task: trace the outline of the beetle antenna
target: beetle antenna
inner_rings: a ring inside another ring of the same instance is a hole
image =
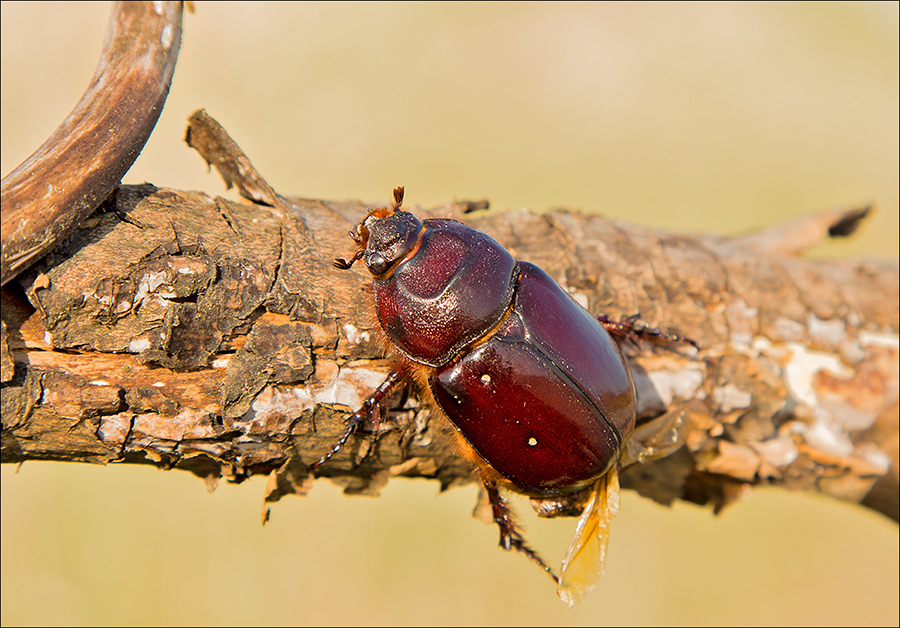
[[[333,261],[333,266],[339,269],[344,270],[350,269],[355,262],[362,258],[365,252],[365,249],[359,249],[355,254],[349,262],[342,258],[335,258]]]
[[[398,211],[402,204],[405,189],[404,186],[399,186],[393,189],[393,202],[392,207],[394,211]]]

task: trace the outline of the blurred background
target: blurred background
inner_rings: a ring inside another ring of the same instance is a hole
[[[200,2],[185,19],[184,38],[172,89],[156,131],[124,181],[234,196],[182,140],[187,115],[202,106],[225,126],[270,183],[283,195],[385,202],[393,186],[405,184],[410,205],[430,206],[455,199],[489,198],[495,210],[568,207],[671,230],[726,234],[765,226],[815,211],[876,203],[876,213],[855,239],[818,246],[811,255],[898,258],[898,3],[394,3],[289,4]],[[751,624],[898,625],[898,527],[877,514],[818,496],[763,489],[719,516],[687,504],[664,508],[626,491],[613,527],[606,577],[581,607],[571,611],[556,599],[550,580],[525,559],[498,550],[496,529],[470,519],[474,486],[439,494],[434,483],[394,480],[379,499],[350,498],[321,480],[309,496],[275,503],[269,524],[259,526],[265,478],[207,492],[204,483],[184,473],[141,468],[29,463],[20,468],[2,465],[1,610],[2,624],[387,624],[718,625]],[[2,174],[9,172],[39,146],[78,101],[98,60],[110,6],[102,3],[2,3]],[[539,521],[519,502],[529,539],[557,566],[574,531],[575,520]]]

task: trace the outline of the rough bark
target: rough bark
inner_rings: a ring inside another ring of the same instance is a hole
[[[122,187],[58,249],[3,291],[2,462],[44,459],[101,463],[140,463],[189,470],[213,483],[269,473],[268,501],[308,490],[313,477],[307,465],[326,453],[342,430],[342,419],[375,387],[391,365],[376,333],[366,269],[337,270],[331,260],[353,250],[346,232],[364,216],[367,206],[358,202],[283,198],[272,192],[242,153],[196,113],[189,136],[212,164],[232,164],[230,179],[258,205],[146,185]],[[621,318],[639,311],[645,320],[692,337],[702,350],[641,346],[627,350],[638,393],[640,421],[681,407],[678,438],[664,458],[625,469],[621,484],[665,504],[680,499],[722,508],[761,484],[821,492],[898,517],[898,268],[896,262],[808,260],[797,253],[822,237],[850,234],[866,211],[832,212],[743,237],[725,238],[673,234],[562,210],[540,216],[529,212],[477,217],[464,214],[471,204],[458,203],[416,212],[460,218],[496,238],[518,258],[539,264],[593,312]],[[471,480],[470,466],[456,455],[447,422],[420,404],[413,389],[396,400],[376,439],[358,436],[315,475],[332,477],[353,492],[376,492],[392,476],[434,477],[445,486]],[[198,141],[198,124],[213,135]],[[210,156],[225,145],[222,160]]]

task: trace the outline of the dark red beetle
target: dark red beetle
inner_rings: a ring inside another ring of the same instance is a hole
[[[337,258],[334,265],[345,270],[362,258],[372,275],[376,313],[384,334],[402,356],[399,364],[349,421],[347,431],[329,454],[312,466],[319,466],[334,454],[396,384],[408,373],[456,428],[462,449],[479,467],[501,535],[500,546],[521,551],[555,579],[560,597],[571,606],[585,595],[602,573],[608,523],[618,508],[616,463],[635,424],[635,391],[626,361],[608,329],[618,336],[661,335],[661,331],[637,329],[634,318],[620,324],[592,316],[536,265],[514,260],[509,252],[487,235],[451,219],[420,219],[401,209],[404,188],[397,187],[392,206],[372,210],[350,235],[360,248],[349,262]],[[559,578],[526,543],[499,491],[500,486],[531,497],[544,517],[584,510]]]

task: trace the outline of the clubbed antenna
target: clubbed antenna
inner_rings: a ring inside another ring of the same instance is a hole
[[[362,258],[365,252],[365,249],[361,249],[356,252],[354,256],[349,262],[341,258],[335,258],[333,262],[333,266],[339,269],[345,270],[350,269],[355,262]]]

